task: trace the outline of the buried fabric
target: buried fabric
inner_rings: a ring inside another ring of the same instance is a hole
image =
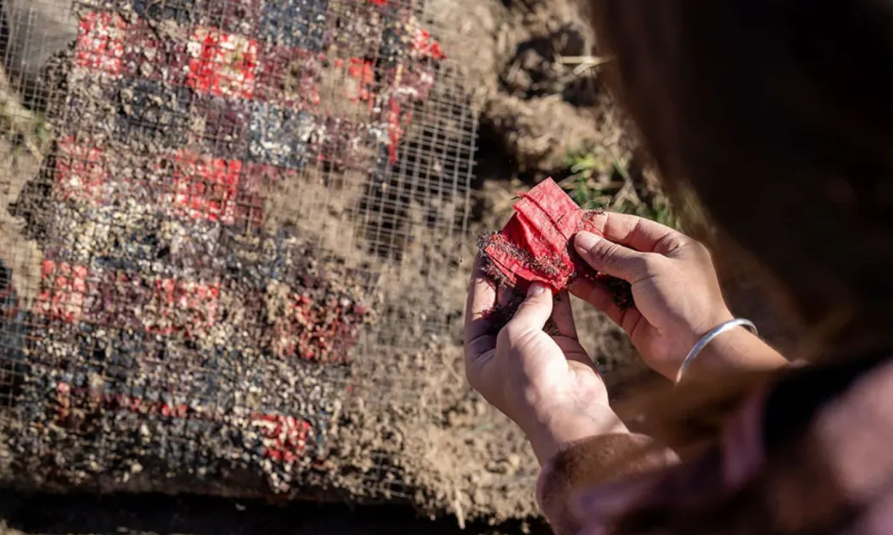
[[[525,291],[531,283],[541,283],[551,288],[556,293],[567,289],[577,277],[585,277],[610,289],[616,305],[626,309],[634,305],[629,284],[624,281],[598,273],[588,266],[573,249],[571,241],[576,232],[586,231],[601,235],[593,220],[602,211],[583,211],[550,177],[526,193],[518,193],[519,200],[514,205],[515,213],[503,229],[499,232],[482,237],[479,244],[482,254],[489,262],[489,273],[504,286]]]

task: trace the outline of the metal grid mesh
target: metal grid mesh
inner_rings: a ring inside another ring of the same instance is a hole
[[[1,41],[5,70],[0,131],[0,252],[0,454],[19,485],[121,489],[180,490],[248,495],[293,492],[330,485],[328,434],[352,394],[371,381],[378,388],[413,390],[414,378],[373,374],[378,359],[393,358],[445,329],[451,309],[441,303],[442,282],[456,266],[449,250],[464,239],[476,122],[458,77],[436,38],[440,29],[414,0],[4,0]],[[385,458],[363,476],[367,487],[387,497],[403,491]]]

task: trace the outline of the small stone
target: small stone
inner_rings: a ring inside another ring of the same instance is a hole
[[[521,463],[521,457],[515,453],[507,455],[507,460],[509,464],[512,468],[516,470],[520,467]]]

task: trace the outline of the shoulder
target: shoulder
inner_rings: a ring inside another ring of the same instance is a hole
[[[652,449],[651,456],[631,457],[632,453],[650,447],[650,439],[640,435],[608,435],[570,444],[544,467],[536,493],[542,510],[558,535],[591,531],[610,518],[643,504],[660,503],[675,511],[687,504],[730,500],[744,488],[760,488],[759,493],[776,505],[764,523],[808,526],[846,517],[859,522],[889,523],[893,530],[893,508],[878,505],[893,503],[893,447],[893,362],[886,359],[868,359],[841,365],[801,368],[764,391],[753,394],[727,421],[720,441],[701,457],[679,464],[669,451]]]

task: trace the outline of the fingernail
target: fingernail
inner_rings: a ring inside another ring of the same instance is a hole
[[[546,287],[540,283],[536,282],[531,284],[528,290],[527,295],[528,297],[540,295],[546,291]]]
[[[588,232],[581,232],[576,235],[575,242],[576,249],[580,252],[587,252],[596,246],[602,238],[595,234]]]

